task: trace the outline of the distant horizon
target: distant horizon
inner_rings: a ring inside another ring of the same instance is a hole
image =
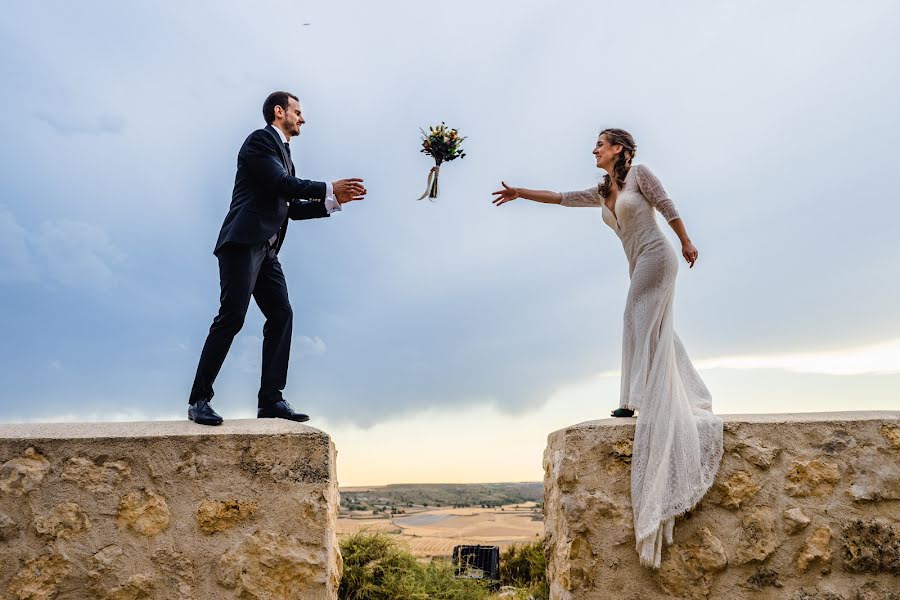
[[[397,482],[379,485],[339,485],[340,489],[353,488],[387,487],[390,486],[424,486],[433,485],[437,486],[442,485],[493,485],[491,484],[502,485],[529,484],[542,484],[543,482],[539,480],[537,481],[503,481],[481,482],[431,482],[419,483]]]

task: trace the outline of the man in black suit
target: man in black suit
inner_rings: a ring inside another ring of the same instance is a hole
[[[277,255],[284,241],[289,219],[298,220],[328,217],[345,203],[363,199],[366,193],[362,179],[350,178],[328,183],[297,179],[290,156],[289,139],[300,134],[300,128],[305,123],[297,96],[286,92],[277,92],[270,94],[262,107],[267,126],[250,134],[239,151],[236,177],[231,205],[223,223],[214,251],[219,261],[220,283],[220,308],[211,326],[201,354],[189,401],[188,418],[204,425],[221,425],[222,419],[212,408],[213,384],[235,336],[241,330],[252,295],[265,317],[261,382],[258,397],[258,417],[307,421],[309,416],[294,411],[281,395],[286,383],[292,331],[292,313],[285,279]]]

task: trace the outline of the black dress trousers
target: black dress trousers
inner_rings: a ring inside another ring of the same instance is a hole
[[[268,241],[253,245],[233,243],[226,244],[217,252],[220,274],[220,308],[211,326],[202,351],[189,400],[191,404],[201,399],[209,400],[214,396],[213,383],[220,370],[235,336],[242,328],[252,295],[265,318],[261,381],[258,397],[260,406],[267,406],[282,399],[282,391],[286,385],[292,330],[292,313],[285,278],[274,247]]]

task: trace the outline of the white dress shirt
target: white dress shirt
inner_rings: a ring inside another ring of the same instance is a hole
[[[329,214],[342,210],[341,204],[336,199],[333,192],[333,187],[330,182],[326,182],[326,196],[324,200],[326,209]],[[278,127],[272,124],[273,129],[277,132],[283,144],[289,142],[283,131]]]

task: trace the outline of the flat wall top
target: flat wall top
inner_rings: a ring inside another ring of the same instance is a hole
[[[891,420],[900,419],[900,411],[838,411],[832,412],[789,413],[763,414],[744,414],[722,415],[724,422],[771,423],[796,423],[842,421]]]
[[[89,422],[0,424],[0,439],[63,439],[177,437],[188,437],[230,435],[291,435],[320,436],[327,435],[315,428],[283,419],[256,419],[228,420],[218,426],[199,425],[185,419],[181,421],[113,422]]]
[[[840,412],[782,413],[770,414],[742,414],[720,415],[725,423],[751,423],[776,424],[861,421],[872,420],[900,420],[900,411],[842,411]],[[569,430],[574,428],[603,427],[614,427],[626,425],[634,425],[636,418],[609,418],[583,422],[564,429]]]

